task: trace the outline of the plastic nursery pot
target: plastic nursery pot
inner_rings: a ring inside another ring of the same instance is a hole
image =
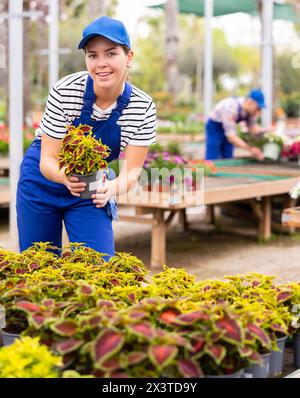
[[[263,145],[263,152],[265,159],[275,161],[279,160],[279,159],[281,152],[281,147],[279,144],[272,142],[271,142]]]
[[[286,336],[276,340],[277,346],[279,350],[279,351],[272,350],[271,352],[270,363],[270,375],[277,375],[281,373],[282,373],[283,367],[283,363],[284,355],[285,345],[287,338],[287,336]]]
[[[294,355],[294,365],[296,368],[300,368],[300,331],[296,331],[298,332],[294,333],[292,343]]]
[[[231,374],[217,375],[204,375],[204,378],[242,378],[243,372],[244,370],[242,369],[238,371]]]
[[[263,362],[263,364],[261,365],[257,364],[253,365],[249,368],[245,369],[245,374],[252,374],[252,377],[255,378],[267,378],[269,374],[270,366],[270,361],[271,353],[267,353],[261,355]]]
[[[86,186],[84,191],[80,193],[80,197],[84,199],[90,199],[92,195],[96,193],[97,189],[102,186],[106,179],[106,174],[107,174],[106,170],[100,170],[96,172],[91,174],[85,175],[71,174],[71,176],[74,176],[78,178],[80,182],[85,182]]]
[[[1,329],[1,336],[2,344],[3,346],[7,346],[13,344],[16,339],[20,338],[20,335],[18,334],[6,332],[4,329]]]

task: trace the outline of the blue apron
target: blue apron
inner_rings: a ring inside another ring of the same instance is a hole
[[[205,160],[213,160],[225,158],[233,158],[234,147],[228,140],[226,136],[224,128],[222,123],[212,120],[210,117],[207,122],[205,127],[206,137],[206,147]],[[238,102],[238,115],[236,123],[247,120],[248,116],[242,116],[242,107]]]
[[[62,244],[62,222],[64,222],[68,237],[70,242],[82,242],[97,251],[108,254],[110,256],[114,255],[114,239],[112,225],[112,219],[117,217],[116,204],[112,199],[104,208],[97,208],[91,199],[83,199],[73,196],[65,186],[48,180],[41,174],[39,165],[40,161],[41,140],[35,139],[25,154],[21,167],[17,193],[17,216],[20,250],[25,250],[35,242],[51,242],[59,248]],[[125,82],[125,88],[122,94],[118,97],[116,106],[112,111],[108,119],[104,121],[96,121],[91,119],[93,111],[93,104],[96,98],[93,87],[93,80],[88,76],[86,88],[83,98],[83,106],[80,116],[73,121],[73,125],[87,124],[93,127],[93,134],[112,150],[108,159],[109,162],[119,157],[121,144],[121,129],[117,122],[123,111],[127,106],[130,100],[132,88],[129,84]]]

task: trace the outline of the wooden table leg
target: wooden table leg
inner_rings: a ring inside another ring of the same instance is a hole
[[[290,195],[285,195],[284,198],[283,202],[283,206],[282,210],[286,209],[287,208],[295,207],[296,205],[297,200],[290,197]],[[292,234],[296,232],[295,227],[283,227],[285,226],[281,227],[290,234]]]
[[[261,207],[262,217],[259,224],[259,238],[261,238],[264,240],[269,240],[271,236],[271,207],[272,209],[271,202],[271,197],[266,196],[262,198],[262,203]]]
[[[187,231],[188,227],[188,223],[187,218],[186,209],[184,208],[179,211],[179,222],[182,227],[184,231]]]
[[[214,225],[216,224],[215,219],[215,206],[213,205],[208,205],[207,207],[206,218],[207,222]]]
[[[151,257],[151,268],[157,270],[161,270],[166,261],[166,225],[164,217],[164,210],[160,209],[155,209],[153,215],[154,223],[153,221],[152,232]]]

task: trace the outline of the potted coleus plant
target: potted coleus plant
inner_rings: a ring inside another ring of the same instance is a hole
[[[63,140],[61,149],[58,155],[59,161],[59,169],[64,169],[65,174],[68,176],[75,176],[79,178],[79,180],[86,183],[86,189],[79,195],[83,198],[90,198],[92,194],[94,194],[99,186],[104,182],[108,171],[107,159],[110,154],[110,150],[108,146],[103,144],[100,138],[98,141],[93,135],[91,126],[85,125],[80,125],[76,127],[72,125],[68,127],[67,126],[68,132]]]
[[[62,364],[62,358],[51,353],[49,349],[39,343],[39,338],[23,337],[8,347],[4,347],[0,349],[0,378],[55,378],[59,377],[59,369]]]

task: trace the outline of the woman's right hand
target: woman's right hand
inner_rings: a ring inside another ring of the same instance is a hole
[[[73,196],[80,197],[80,193],[84,191],[87,183],[81,182],[80,183],[78,178],[74,176],[69,176],[71,177],[66,177],[64,181],[64,185],[68,188],[70,192]]]

